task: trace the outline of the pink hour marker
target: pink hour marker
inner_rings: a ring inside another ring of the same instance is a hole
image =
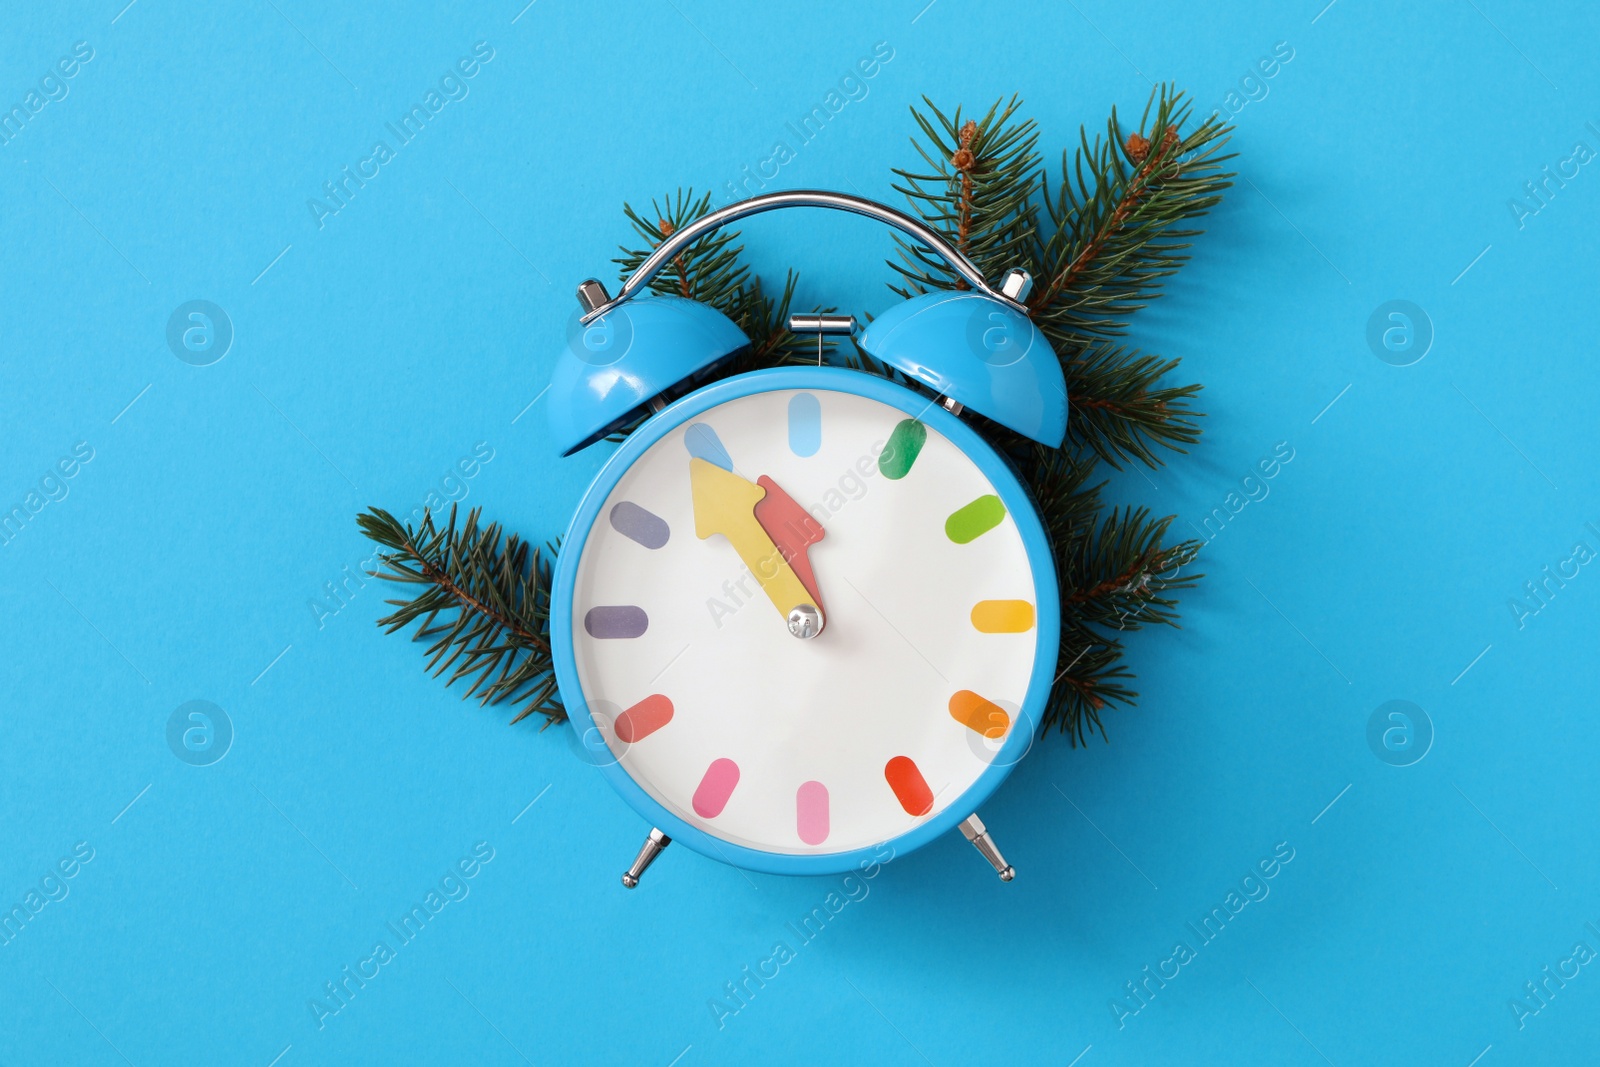
[[[807,781],[800,786],[796,794],[797,832],[801,840],[808,845],[818,845],[823,843],[829,835],[829,798],[827,789],[821,782]]]
[[[703,818],[714,818],[722,812],[739,780],[740,774],[737,764],[729,758],[718,758],[710,764],[694,794],[692,804],[694,811]]]

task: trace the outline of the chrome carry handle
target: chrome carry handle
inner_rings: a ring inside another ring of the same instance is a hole
[[[968,259],[937,232],[916,219],[874,201],[831,191],[802,190],[759,195],[715,211],[672,233],[628,278],[615,298],[609,296],[601,283],[587,280],[578,290],[585,312],[581,320],[588,323],[637,295],[673,258],[698,239],[728,223],[766,211],[791,207],[812,207],[843,211],[873,218],[915,238],[947,262],[955,272],[975,290],[1020,310],[1031,282],[1024,271],[1011,271],[999,289],[991,285]]]

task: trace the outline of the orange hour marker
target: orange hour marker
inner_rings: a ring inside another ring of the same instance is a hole
[[[885,768],[885,778],[905,811],[912,816],[920,817],[929,813],[933,805],[933,794],[919,769],[913,760],[905,756],[897,756],[888,761]]]
[[[996,739],[1004,736],[1010,725],[1010,717],[1004,709],[971,691],[962,690],[956,692],[949,700],[949,712],[956,721],[987,738]]]
[[[978,631],[986,633],[1021,633],[1032,629],[1035,621],[1034,607],[1031,603],[1021,600],[983,600],[974,605],[970,616],[972,624]]]

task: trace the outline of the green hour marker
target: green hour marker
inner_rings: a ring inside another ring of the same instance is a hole
[[[917,419],[904,419],[895,426],[882,453],[878,457],[879,471],[889,479],[896,480],[903,478],[908,474],[925,444],[927,432],[925,426]]]
[[[959,544],[966,544],[999,525],[1005,517],[1005,508],[998,496],[987,494],[977,498],[950,515],[945,524],[945,532],[952,541]]]

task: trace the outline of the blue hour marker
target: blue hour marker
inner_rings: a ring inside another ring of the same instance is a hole
[[[820,403],[813,394],[801,392],[793,396],[788,405],[788,422],[789,444],[792,452],[799,457],[810,457],[819,450],[821,442],[821,420]]]
[[[685,445],[692,457],[700,459],[719,467],[728,472],[733,472],[733,462],[712,426],[698,421],[687,428],[684,438]]]

